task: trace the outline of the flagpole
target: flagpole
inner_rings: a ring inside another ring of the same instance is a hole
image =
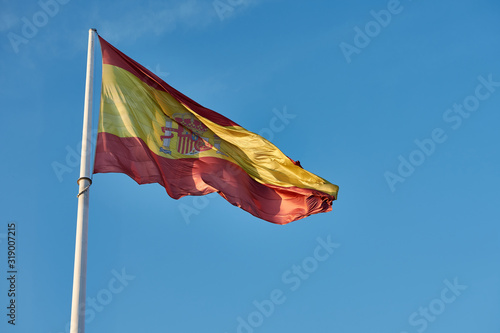
[[[96,29],[90,29],[89,34],[86,77],[85,97],[84,112],[81,155],[80,176],[77,182],[79,186],[77,224],[76,235],[74,268],[72,302],[70,333],[84,333],[85,326],[86,277],[87,259],[88,223],[89,195],[89,187],[92,183],[91,178],[90,162],[91,148],[91,126],[94,64],[94,41],[96,33]]]

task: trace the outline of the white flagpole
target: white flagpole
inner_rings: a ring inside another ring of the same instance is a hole
[[[87,258],[88,222],[89,196],[89,187],[91,183],[90,157],[91,153],[91,126],[94,64],[94,40],[96,33],[96,29],[90,29],[89,34],[87,64],[85,95],[84,113],[81,156],[80,176],[77,182],[79,186],[77,223],[75,251],[74,272],[72,302],[70,333],[84,333],[85,325],[86,276]]]

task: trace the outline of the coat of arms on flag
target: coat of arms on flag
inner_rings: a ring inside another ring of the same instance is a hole
[[[206,126],[192,115],[183,113],[179,113],[172,116],[173,120],[170,118],[166,119],[165,126],[161,128],[164,135],[160,136],[164,145],[160,148],[160,152],[171,155],[173,149],[174,150],[183,155],[195,155],[203,151],[209,150],[213,148],[217,149],[217,152],[221,154],[220,149],[221,140],[214,134],[210,132]]]

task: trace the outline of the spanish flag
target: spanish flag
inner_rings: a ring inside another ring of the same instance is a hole
[[[304,169],[284,154],[268,140],[245,129],[222,115],[202,106],[173,88],[147,69],[121,52],[99,36],[102,53],[102,90],[99,125],[94,166],[94,173],[125,173],[140,184],[159,183],[173,199],[178,199],[187,195],[202,195],[217,192],[228,201],[257,217],[276,224],[285,224],[316,213],[327,212],[332,209],[332,203],[337,197],[338,187]]]

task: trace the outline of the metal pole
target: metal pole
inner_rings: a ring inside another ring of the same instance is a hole
[[[94,64],[94,40],[96,33],[96,29],[89,29],[89,35],[87,65],[83,128],[81,157],[80,176],[77,182],[79,186],[77,223],[75,253],[71,319],[70,333],[84,333],[85,326],[86,277],[87,257],[88,223],[89,195],[89,187],[91,183],[90,157],[91,153],[91,126]]]

